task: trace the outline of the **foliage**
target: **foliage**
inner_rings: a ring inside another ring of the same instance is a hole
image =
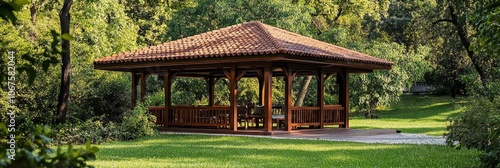
[[[417,81],[421,80],[428,69],[428,62],[424,59],[429,56],[429,49],[421,46],[418,51],[405,51],[404,46],[396,44],[374,43],[375,44],[363,46],[360,50],[364,53],[395,62],[390,71],[376,71],[370,74],[356,75],[351,75],[350,82],[351,91],[350,94],[352,95],[350,99],[352,107],[358,110],[365,110],[369,113],[378,106],[389,105],[392,103],[399,101],[399,97],[403,92],[404,87],[408,88]]]
[[[480,48],[489,50],[493,56],[500,57],[500,47],[497,45],[500,44],[500,6],[500,2],[496,1],[484,7],[477,11],[476,16],[477,18],[473,21],[476,21],[475,26],[477,30],[479,38],[479,44]]]
[[[153,136],[156,134],[155,125],[156,118],[147,112],[147,108],[141,102],[134,109],[126,113],[125,114],[119,123],[111,121],[106,122],[102,117],[94,117],[83,122],[69,123],[57,126],[57,133],[54,138],[57,144],[63,145],[68,144],[81,144],[87,141],[98,144],[109,141],[120,140],[130,140],[145,136]]]
[[[447,128],[450,132],[447,137],[447,144],[459,149],[463,147],[470,149],[471,148],[477,149],[483,152],[480,156],[480,158],[484,167],[500,167],[500,104],[498,104],[500,97],[496,96],[496,98],[492,100],[481,98],[474,100],[472,104],[466,108],[465,112],[461,116],[451,119],[451,125]]]
[[[122,130],[123,135],[122,135],[121,139],[125,140],[129,140],[134,139],[145,136],[152,136],[156,134],[155,126],[156,118],[156,117],[148,113],[148,109],[147,108],[144,104],[140,103],[138,103],[134,109],[128,114],[125,115],[121,124]]]
[[[0,162],[0,167],[30,167],[34,168],[39,167],[93,167],[88,165],[87,166],[87,161],[94,160],[96,159],[96,154],[99,150],[97,147],[91,146],[88,140],[84,149],[76,149],[70,144],[66,150],[59,146],[56,150],[50,148],[52,141],[49,137],[51,131],[48,126],[37,126],[34,132],[26,136],[17,134],[14,139],[7,138],[14,134],[12,134],[8,130],[5,123],[1,122],[0,125],[2,140],[0,154],[1,157]],[[15,152],[11,151],[11,145],[6,142],[15,141]],[[14,159],[9,158],[9,155],[13,154],[15,153]]]
[[[196,6],[192,8],[187,8],[178,12],[176,14],[168,25],[169,29],[169,36],[173,39],[177,39],[229,26],[247,21],[257,20],[267,24],[273,25],[287,30],[305,35],[311,36],[313,31],[310,26],[311,21],[311,17],[309,14],[310,8],[300,5],[294,5],[289,2],[275,0],[265,1],[252,0],[248,1],[241,0],[231,1],[222,1],[200,0]]]

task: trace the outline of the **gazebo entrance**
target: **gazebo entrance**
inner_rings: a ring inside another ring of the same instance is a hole
[[[137,86],[140,81],[140,100],[144,101],[146,90],[145,86],[147,76],[153,74],[162,76],[165,94],[165,106],[159,107],[149,107],[150,112],[157,117],[157,124],[165,128],[186,127],[192,128],[205,127],[238,131],[238,124],[242,122],[246,124],[263,122],[263,132],[272,133],[274,122],[277,128],[289,131],[297,127],[306,126],[322,128],[326,125],[338,125],[342,128],[349,128],[349,73],[369,73],[377,69],[391,69],[392,62],[387,61],[309,38],[258,22],[248,22],[193,36],[131,52],[111,56],[94,60],[95,69],[132,72],[132,108],[137,100]],[[174,77],[183,77],[202,78],[206,80],[209,96],[209,103],[205,106],[171,106],[171,84]],[[317,80],[317,107],[292,107],[292,82],[294,77],[302,75],[315,75]],[[257,78],[259,82],[259,103],[253,107],[238,106],[237,97],[239,80],[246,77]],[[219,106],[214,104],[214,91],[216,81],[223,78],[229,79],[230,106]],[[330,105],[324,105],[324,86],[326,79],[335,77],[339,90],[338,96],[340,104]],[[272,76],[284,78],[285,84],[285,97],[283,107],[273,107],[272,86]],[[239,128],[247,128],[246,125]]]

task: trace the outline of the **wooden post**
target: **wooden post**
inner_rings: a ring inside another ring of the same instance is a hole
[[[325,114],[324,111],[324,71],[323,69],[319,69],[317,76],[317,92],[318,90],[317,97],[317,103],[320,108],[320,128],[323,129],[324,127]]]
[[[293,76],[290,68],[288,67],[287,66],[287,71],[285,79],[285,101],[286,111],[285,115],[286,127],[287,132],[292,130],[292,125],[291,127],[292,121],[292,113],[291,109],[292,105],[292,88]]]
[[[143,103],[145,102],[146,90],[146,82],[147,74],[145,72],[141,72],[140,81],[141,92],[140,95],[141,93],[140,97],[140,101]]]
[[[165,106],[164,104],[165,110],[165,114],[161,116],[164,116],[164,123],[163,123],[165,128],[168,128],[169,120],[169,109],[171,105],[171,80],[169,71],[168,68],[165,72],[164,77],[164,88]]]
[[[215,84],[213,75],[211,74],[208,78],[207,84],[208,84],[209,101],[209,104],[208,105],[212,107],[213,105],[214,107],[214,96]]]
[[[264,96],[263,98],[264,94],[263,96],[264,90],[264,79],[259,77],[258,76],[259,90],[259,98],[258,105],[262,105],[260,106],[264,105]]]
[[[237,86],[236,71],[236,67],[232,66],[234,67],[231,67],[229,79],[230,81],[230,104],[231,108],[230,115],[230,129],[234,131],[237,131],[237,114],[238,116],[237,109]]]
[[[265,124],[264,122],[266,132],[272,132],[272,66],[270,65],[266,65],[264,68],[264,111],[265,117],[264,115]]]
[[[132,91],[131,96],[131,104],[130,108],[133,109],[134,109],[137,101],[137,89],[138,81],[137,79],[138,77],[135,71],[132,71],[132,82],[131,86]]]
[[[347,69],[343,69],[339,76],[338,74],[337,76],[337,80],[339,87],[339,102],[344,108],[344,118],[341,119],[344,121],[344,125],[340,125],[341,128],[349,128],[349,78],[348,74]]]

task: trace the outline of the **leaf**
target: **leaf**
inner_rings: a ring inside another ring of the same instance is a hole
[[[22,6],[23,6],[29,3],[29,0],[13,0],[10,4],[15,11],[17,11],[21,10]]]
[[[9,21],[12,23],[13,23],[17,22],[17,18],[14,14],[14,11],[18,11],[21,10],[22,6],[23,6],[29,3],[29,1],[27,0],[14,0],[9,3],[5,2],[4,1],[0,2],[0,18],[2,18],[4,20]]]
[[[44,62],[43,60],[42,67],[43,71],[46,72],[48,71],[48,69],[51,64],[50,60],[45,60]]]
[[[62,35],[62,38],[65,40],[71,41],[74,40],[74,37],[69,34],[70,33],[66,33]]]
[[[4,19],[2,20],[10,21],[11,23],[15,23],[17,21],[17,17],[15,16],[13,12],[14,10],[10,5],[4,2],[0,2],[0,18]]]
[[[18,68],[18,69],[20,73],[24,71],[28,76],[28,84],[31,85],[32,85],[37,75],[35,69],[32,67],[20,67],[22,68]]]

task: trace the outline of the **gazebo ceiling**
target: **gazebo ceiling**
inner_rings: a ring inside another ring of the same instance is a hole
[[[199,64],[230,63],[242,63],[254,61],[308,63],[317,63],[340,67],[350,67],[350,68],[371,70],[380,69],[390,69],[393,63],[385,60],[307,37],[256,21],[239,24],[216,30],[141,49],[129,52],[122,53],[94,60],[95,69],[100,69],[124,71],[129,71],[132,69],[143,68],[177,66]]]

